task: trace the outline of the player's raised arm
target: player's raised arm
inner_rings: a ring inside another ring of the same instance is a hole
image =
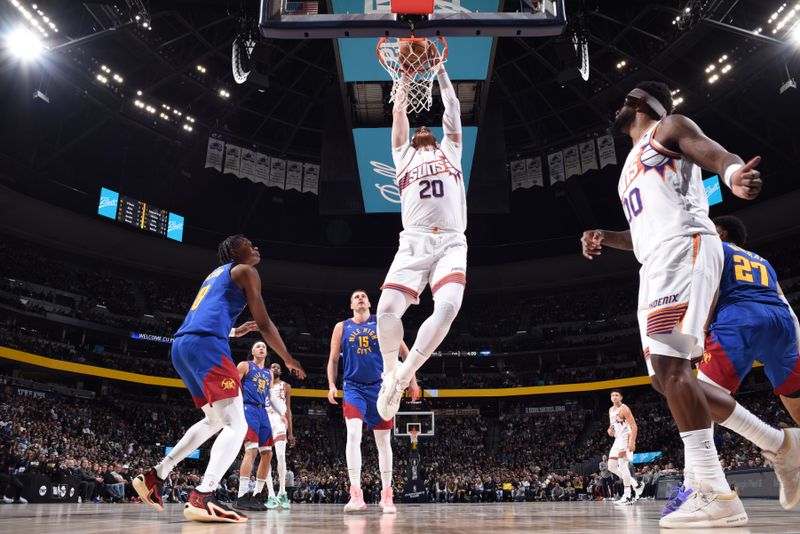
[[[754,168],[760,163],[760,156],[755,157],[745,164],[739,156],[728,151],[718,143],[705,135],[697,124],[689,118],[682,115],[671,115],[663,119],[656,134],[656,141],[668,148],[673,147],[678,148],[680,152],[705,169],[717,173],[736,196],[749,200],[756,199],[763,186],[759,171]]]
[[[398,84],[398,90],[394,100],[392,130],[392,149],[402,148],[408,144],[410,135],[410,127],[407,115],[407,89],[403,84]]]
[[[341,350],[341,343],[343,324],[339,321],[334,328],[331,339],[330,350],[327,366],[327,374],[329,386],[328,399],[331,404],[338,404],[335,397],[338,392],[336,385],[336,380],[338,372],[338,366]]]
[[[460,104],[453,85],[449,78],[443,63],[440,63],[437,73],[437,77],[440,89],[442,100],[445,108],[442,120],[443,130],[446,137],[452,142],[460,145],[462,142],[462,132]]]
[[[261,280],[255,268],[244,264],[238,264],[231,271],[231,276],[235,283],[244,291],[250,311],[264,339],[269,347],[282,358],[288,369],[301,378],[305,378],[306,374],[299,362],[291,356],[277,328],[272,321],[267,312],[261,293]]]

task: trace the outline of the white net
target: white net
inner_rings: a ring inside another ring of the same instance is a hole
[[[432,93],[433,81],[436,76],[438,67],[447,60],[447,43],[442,37],[434,40],[422,39],[383,38],[379,43],[376,51],[381,64],[391,77],[393,81],[390,102],[402,104],[405,99],[407,112],[419,113],[424,110],[429,110],[432,104]]]

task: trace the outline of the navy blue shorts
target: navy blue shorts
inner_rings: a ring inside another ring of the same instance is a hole
[[[214,336],[202,336],[191,334],[186,334],[176,338],[172,345],[171,356],[174,367],[189,390],[197,407],[201,407],[207,404],[212,405],[215,401],[238,396],[241,390],[241,383],[237,369],[230,356],[230,349],[228,341]]]

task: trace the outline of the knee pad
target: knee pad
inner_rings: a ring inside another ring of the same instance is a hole
[[[376,322],[379,335],[398,336],[403,336],[403,328],[401,319],[399,315],[395,313],[385,312],[378,312]]]
[[[448,301],[440,301],[435,303],[432,316],[436,318],[440,324],[445,324],[449,326],[454,320],[459,310],[459,306],[452,302]]]

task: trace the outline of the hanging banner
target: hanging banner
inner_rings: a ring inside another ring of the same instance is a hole
[[[319,165],[307,163],[304,166],[304,173],[302,189],[302,193],[309,192],[315,195],[318,195],[319,172],[320,168]]]
[[[225,154],[224,173],[231,173],[239,177],[241,158],[241,147],[228,144],[225,150]]]
[[[302,183],[303,165],[301,162],[293,161],[287,161],[286,180],[286,190],[290,189],[298,191],[302,191]]]
[[[270,169],[270,175],[268,185],[272,187],[277,187],[283,189],[285,188],[286,168],[286,160],[272,157]]]
[[[563,155],[561,151],[558,151],[547,156],[550,176],[550,185],[553,185],[557,182],[562,182],[566,180],[564,166]]]
[[[579,146],[575,145],[565,149],[563,153],[565,169],[567,178],[581,174],[581,168],[578,147]]]
[[[241,160],[239,176],[241,178],[247,179],[253,182],[257,182],[256,173],[256,152],[246,148],[241,148]]]
[[[525,160],[517,160],[510,163],[511,185],[512,191],[522,188],[530,187],[528,184],[526,187],[526,183],[527,176],[525,166]]]
[[[255,181],[268,186],[270,171],[271,159],[268,155],[261,153],[257,153],[255,168]]]
[[[600,166],[601,169],[610,164],[616,164],[617,162],[614,141],[612,135],[606,135],[597,138],[597,143]]]
[[[527,187],[533,186],[544,187],[542,164],[542,158],[540,157],[534,158],[526,159],[526,169],[527,181],[530,185]]]
[[[589,170],[597,169],[595,140],[591,140],[579,144],[580,161],[583,174]]]
[[[211,135],[208,140],[207,152],[205,164],[205,168],[213,168],[220,172],[222,172],[224,157],[224,149],[225,143],[220,139]]]

